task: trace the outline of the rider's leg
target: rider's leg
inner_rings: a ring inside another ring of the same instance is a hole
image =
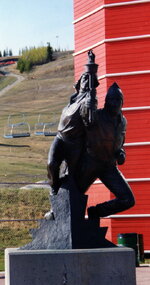
[[[64,143],[61,139],[56,136],[50,148],[50,150],[48,156],[48,163],[47,168],[48,172],[48,176],[50,184],[51,185],[53,194],[57,194],[58,191],[61,183],[61,181],[59,177],[60,166],[64,158]]]
[[[116,198],[106,202],[96,205],[96,207],[91,207],[91,209],[89,209],[89,215],[94,217],[98,216],[99,217],[103,217],[117,213],[128,209],[133,206],[134,206],[135,202],[134,197],[132,193],[132,191],[130,187],[121,173],[116,166],[113,165],[103,170],[99,177],[103,184],[114,194]]]

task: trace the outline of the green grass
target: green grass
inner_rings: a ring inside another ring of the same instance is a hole
[[[0,214],[1,220],[26,219],[39,219],[43,218],[45,213],[50,209],[49,195],[49,191],[46,189],[33,189],[29,190],[8,188],[2,188],[0,191],[0,202],[1,200]],[[33,221],[9,221],[11,222],[5,221],[1,221],[0,224],[0,271],[4,271],[4,252],[5,248],[18,247],[26,244],[31,241],[30,229],[38,226],[38,223]]]
[[[4,252],[0,250],[0,271],[4,271]]]
[[[6,76],[8,77],[4,77],[0,78],[0,90],[1,90],[11,84],[15,82],[16,80],[16,78],[12,76]]]
[[[20,189],[2,188],[4,189],[0,189],[0,201],[1,199],[0,215],[1,219],[39,219],[43,217],[45,212],[49,210],[50,205],[49,204],[49,194],[47,189],[34,189],[30,190]]]
[[[13,248],[13,247],[17,248],[24,245],[28,243],[32,240],[30,233],[30,229],[33,228],[37,227],[37,222],[10,222],[5,223],[5,224],[0,226],[0,271],[4,271],[4,252],[5,248]]]

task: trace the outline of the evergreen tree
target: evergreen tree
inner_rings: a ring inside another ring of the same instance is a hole
[[[2,54],[0,50],[0,57],[2,57]]]
[[[51,47],[49,42],[46,44],[48,44],[47,49],[47,61],[49,62],[53,60],[53,51],[52,47]]]
[[[6,55],[6,51],[4,49],[3,53],[3,57],[7,56]]]
[[[11,48],[9,51],[9,56],[12,56],[13,54]]]

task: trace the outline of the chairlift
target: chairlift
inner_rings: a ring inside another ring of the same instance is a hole
[[[44,129],[44,136],[56,136],[57,132],[55,127],[57,126],[57,123],[55,122],[51,123],[45,123],[44,127],[43,131]],[[55,128],[55,132],[54,130]]]
[[[23,113],[22,116],[21,114],[22,119],[21,121],[17,123],[13,123],[14,117],[16,116],[12,115],[9,115],[8,120],[8,122],[4,130],[4,138],[8,138],[9,139],[13,138],[30,137],[30,127],[29,123],[25,122],[25,117]]]
[[[41,115],[38,116],[38,121],[35,125],[35,130],[34,134],[38,136],[44,135],[45,136],[55,136],[57,133],[57,131],[53,131],[54,126],[58,125],[57,124],[56,122],[50,122],[52,123],[48,122],[48,123],[41,121]]]

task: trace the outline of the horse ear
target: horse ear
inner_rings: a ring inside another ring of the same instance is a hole
[[[115,82],[114,82],[111,87],[115,89],[118,88],[116,89],[120,89],[119,85]]]

